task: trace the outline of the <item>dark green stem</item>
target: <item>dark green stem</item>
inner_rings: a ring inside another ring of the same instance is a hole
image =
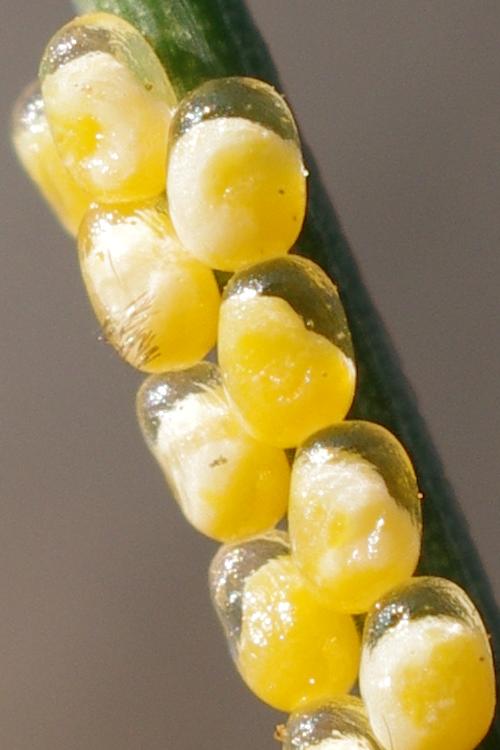
[[[382,423],[401,440],[412,457],[424,497],[424,540],[420,572],[452,579],[467,591],[483,615],[496,652],[500,654],[500,617],[493,593],[456,497],[448,482],[416,403],[416,399],[374,305],[364,285],[339,221],[322,185],[318,169],[310,152],[306,148],[306,163],[310,172],[308,217],[297,246],[300,253],[318,262],[338,285],[348,317],[354,343],[359,374],[357,394],[351,416]],[[227,75],[249,75],[265,80],[280,88],[278,77],[264,42],[241,0],[78,0],[79,8],[106,10],[123,16],[143,31],[155,48],[172,79],[179,96],[207,79]],[[500,721],[498,715],[487,738],[480,745],[481,750],[500,750]]]

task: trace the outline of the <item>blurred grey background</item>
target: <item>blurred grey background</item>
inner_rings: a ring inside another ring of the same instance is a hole
[[[141,379],[98,340],[98,330],[82,291],[73,243],[60,230],[17,165],[7,143],[8,113],[18,91],[33,78],[45,41],[72,13],[67,1],[3,0],[1,29],[2,123],[0,357],[0,746],[14,750],[190,750],[195,747],[253,749],[273,748],[272,729],[279,716],[256,701],[236,677],[210,606],[206,585],[206,568],[215,546],[190,531],[166,493],[163,480],[142,442],[134,418],[134,394]],[[493,0],[357,0],[250,0],[249,4],[270,45],[304,135],[313,148],[371,290],[399,350],[498,595],[500,591],[498,482],[500,374],[498,324],[500,217],[500,4]]]

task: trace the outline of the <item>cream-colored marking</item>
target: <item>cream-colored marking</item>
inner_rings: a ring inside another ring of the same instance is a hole
[[[444,746],[457,750],[473,750],[488,728],[494,709],[494,677],[486,635],[482,628],[471,628],[449,617],[428,616],[409,622],[405,620],[382,636],[372,649],[365,648],[360,669],[360,686],[374,732],[382,744],[395,750],[441,750]]]
[[[171,113],[167,103],[152,96],[128,68],[107,52],[93,51],[72,60],[44,78],[42,88],[47,115],[60,154],[66,166],[87,190],[101,200],[135,200],[155,196],[163,190],[168,129]]]
[[[200,531],[222,541],[240,538],[264,531],[275,525],[285,513],[288,498],[289,468],[285,455],[282,451],[260,444],[244,433],[225,399],[222,388],[205,392],[192,394],[181,400],[162,417],[154,452],[173,486],[182,509],[191,523]]]
[[[387,590],[410,576],[416,565],[419,552],[419,532],[413,523],[410,514],[396,502],[390,494],[383,478],[372,464],[355,453],[339,449],[318,447],[299,457],[294,465],[291,494],[290,521],[291,538],[297,560],[308,578],[327,594],[340,610],[350,612],[363,612]]]
[[[225,270],[234,270],[244,265],[283,255],[288,252],[299,233],[305,212],[305,178],[300,151],[295,142],[285,140],[264,126],[239,117],[221,117],[196,124],[175,143],[170,154],[167,179],[167,191],[173,223],[183,244],[200,259],[213,267]]]
[[[187,396],[174,405],[161,420],[154,453],[167,475],[171,477],[181,506],[192,523],[198,528],[210,528],[215,519],[216,509],[204,501],[200,488],[213,486],[215,479],[211,464],[220,458],[237,460],[235,453],[241,447],[228,437],[224,438],[223,426],[227,421],[227,406],[224,402],[222,392],[198,393]]]
[[[90,213],[88,219],[84,221],[79,235],[80,261],[89,296],[107,337],[124,359],[134,366],[149,372],[172,370],[191,366],[204,356],[215,342],[219,302],[219,294],[212,272],[187,253],[180,247],[165,213],[151,204],[122,211],[111,207],[108,213],[104,207]]]

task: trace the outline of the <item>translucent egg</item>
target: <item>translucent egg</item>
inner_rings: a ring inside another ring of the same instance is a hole
[[[14,108],[12,120],[12,139],[18,158],[65,229],[72,235],[76,235],[80,223],[91,201],[90,195],[82,189],[65,167],[58,153],[46,118],[43,100],[38,82],[32,84],[22,92]]]
[[[374,733],[383,747],[392,750],[474,750],[488,730],[495,710],[495,678],[490,644],[479,614],[465,592],[452,582],[439,578],[424,577],[415,579],[392,590],[372,609],[365,624],[360,679],[360,687]]]
[[[285,453],[281,450],[257,442],[242,429],[225,395],[220,374],[216,365],[204,362],[188,370],[149,377],[141,387],[137,401],[139,421],[150,449],[160,464],[186,518],[199,531],[220,541],[236,540],[270,529],[282,518],[287,509],[290,469]]]
[[[421,519],[420,498],[415,475],[409,458],[399,441],[383,427],[369,422],[349,421],[333,425],[312,436],[299,448],[293,465],[289,520],[290,538],[295,559],[302,572],[338,611],[357,613],[365,611],[383,594],[412,575],[418,562],[421,537]]]
[[[297,238],[304,218],[306,198],[305,175],[297,132],[292,114],[281,96],[268,84],[249,78],[223,78],[207,82],[192,92],[181,102],[172,124],[167,180],[168,201],[175,229],[186,248],[204,262],[218,270],[236,270],[247,264],[286,254]]]
[[[90,300],[107,339],[130,365],[146,372],[161,372],[189,367],[202,359],[215,344],[220,300],[220,294],[212,271],[183,250],[173,232],[163,198],[142,203],[93,206],[85,216],[79,231],[79,249],[81,270]]]
[[[321,269],[311,261],[294,255],[250,266],[234,275],[226,287],[220,313],[218,353],[225,384],[248,429],[261,440],[280,447],[294,447],[318,430],[345,417],[353,399],[356,379],[351,339],[344,311],[335,286]]]
[[[151,47],[136,29],[118,16],[104,13],[96,13],[79,17],[67,24],[54,35],[45,51],[40,68],[40,77],[47,118],[58,150],[64,164],[81,186],[100,202],[134,201],[152,197],[164,191],[168,134],[169,127],[176,100],[173,90],[159,61]]]
[[[349,691],[356,678],[359,656],[359,638],[353,618],[332,611],[319,601],[299,573],[289,553],[287,536],[280,532],[272,532],[247,541],[222,547],[213,560],[210,571],[210,584],[213,602],[227,636],[233,657],[244,681],[259,698],[277,709],[290,712],[305,702],[329,698]]]
[[[375,738],[370,727],[362,702],[354,696],[346,696],[302,707],[290,716],[284,734],[283,750],[383,750]]]

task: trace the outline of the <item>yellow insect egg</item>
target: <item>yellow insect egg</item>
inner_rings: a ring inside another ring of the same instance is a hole
[[[248,267],[234,275],[226,287],[220,314],[218,352],[226,386],[246,426],[258,439],[280,447],[294,447],[318,430],[345,417],[353,399],[356,379],[351,340],[344,311],[335,286],[319,267],[311,261],[295,256],[289,256]]]
[[[17,155],[23,166],[65,229],[72,235],[76,235],[80,223],[91,201],[90,195],[82,189],[65,167],[58,153],[46,118],[43,100],[38,82],[28,87],[20,96],[14,109],[12,121],[12,139]]]
[[[495,675],[488,637],[477,611],[465,593],[455,583],[439,578],[423,577],[414,579],[390,592],[373,608],[366,621],[360,675],[360,687],[374,733],[383,747],[393,750],[474,750],[486,734],[494,715],[495,703]]]
[[[104,12],[77,17],[57,32],[46,49],[40,67],[40,78],[46,113],[57,148],[64,164],[81,186],[99,202],[135,201],[153,197],[164,191],[168,134],[169,127],[176,100],[174,92],[154,51],[135,28],[119,17]]]
[[[251,78],[225,78],[207,82],[187,96],[178,108],[172,124],[167,179],[168,202],[175,229],[186,248],[201,260],[216,269],[233,271],[245,265],[286,254],[295,242],[303,223],[306,201],[305,174],[297,132],[293,117],[285,102],[271,86]]]
[[[183,250],[173,231],[163,198],[147,202],[130,204],[98,205],[90,209],[82,223],[79,234],[79,250],[81,270],[90,300],[106,337],[123,359],[135,368],[152,373],[189,367],[202,359],[215,344],[220,296],[215,278],[211,270]]]
[[[414,472],[408,456],[399,441],[382,426],[365,421],[348,421],[330,426],[311,437],[299,448],[293,466],[289,518],[289,529],[294,558],[304,575],[337,610],[352,613],[363,613],[383,594],[412,575],[419,557],[421,534],[421,514],[419,493]]]
[[[210,583],[213,602],[229,641],[230,648],[242,677],[251,690],[263,701],[280,710],[290,712],[309,701],[326,699],[347,692],[355,681],[359,662],[359,639],[354,621],[350,616],[336,613],[320,602],[303,579],[290,556],[287,536],[281,532],[272,532],[243,542],[222,547],[213,560],[210,571]]]
[[[272,528],[284,515],[287,507],[290,469],[285,453],[281,450],[257,442],[242,429],[225,395],[219,370],[214,364],[203,362],[188,370],[152,376],[145,381],[138,394],[137,403],[138,418],[147,443],[160,465],[186,518],[197,530],[219,541],[237,540]]]
[[[290,716],[283,734],[283,750],[383,750],[375,738],[370,727],[363,704],[359,698],[352,696],[342,696],[330,700],[306,705]]]

